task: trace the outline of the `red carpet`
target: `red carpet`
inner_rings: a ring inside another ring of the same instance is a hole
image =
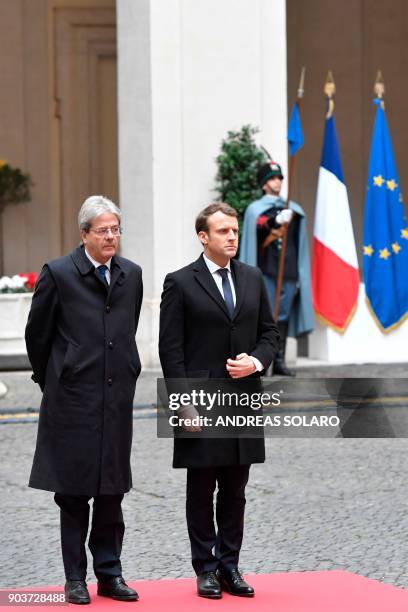
[[[215,610],[225,612],[253,611],[260,612],[408,612],[408,591],[343,571],[325,571],[321,572],[310,572],[267,574],[246,576],[256,590],[256,596],[252,599],[235,597],[225,594],[221,600],[208,600],[195,596],[195,582],[192,578],[171,580],[141,581],[129,583],[139,591],[140,601],[132,603],[115,601],[96,596],[96,587],[93,583],[89,587],[92,600],[91,606],[69,606],[78,610],[119,610],[134,609],[141,612],[183,612]],[[52,606],[24,606],[24,610],[30,609],[35,610],[48,609]],[[67,606],[60,606],[62,612]],[[46,587],[53,590],[57,587]]]

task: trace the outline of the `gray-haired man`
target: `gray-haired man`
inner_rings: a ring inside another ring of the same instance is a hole
[[[80,604],[91,603],[85,580],[87,565],[85,546],[89,519],[89,500],[93,498],[92,524],[89,539],[95,574],[98,580],[98,594],[120,600],[135,601],[139,595],[123,581],[120,557],[125,526],[121,509],[122,496],[132,487],[130,464],[132,433],[132,407],[136,380],[140,372],[140,363],[135,339],[142,299],[142,279],[140,267],[128,260],[116,255],[121,231],[121,213],[114,203],[102,196],[92,196],[84,202],[79,213],[79,226],[82,244],[68,255],[45,264],[36,285],[26,331],[27,351],[33,370],[33,380],[39,384],[43,392],[36,449],[30,480],[30,487],[56,492],[54,498],[60,508],[62,553],[66,577],[65,593],[69,602]]]

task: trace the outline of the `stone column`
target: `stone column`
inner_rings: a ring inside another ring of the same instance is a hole
[[[123,255],[140,263],[144,271],[145,297],[138,340],[144,365],[153,367],[158,364],[157,343],[160,294],[165,273],[187,264],[199,255],[200,248],[194,232],[194,220],[197,213],[214,198],[215,161],[221,141],[229,130],[236,130],[249,123],[261,127],[259,140],[282,165],[287,168],[286,128],[287,124],[286,23],[286,0],[143,0],[117,0],[118,50],[120,200],[124,218]]]

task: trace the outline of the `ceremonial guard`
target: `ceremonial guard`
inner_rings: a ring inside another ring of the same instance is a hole
[[[310,268],[307,239],[305,213],[299,204],[290,201],[288,208],[280,193],[284,177],[280,165],[273,161],[268,161],[259,168],[257,176],[259,186],[264,192],[262,197],[249,205],[245,213],[240,252],[240,260],[245,263],[259,267],[262,271],[272,309],[274,310],[279,265],[284,234],[287,233],[283,280],[279,306],[278,324],[280,335],[280,343],[273,367],[273,373],[286,376],[296,375],[285,364],[285,353],[287,336],[298,337],[313,330],[314,324],[311,295]]]

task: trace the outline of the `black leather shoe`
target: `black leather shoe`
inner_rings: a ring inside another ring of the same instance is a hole
[[[127,585],[122,576],[116,576],[104,582],[98,580],[97,590],[97,594],[100,596],[109,597],[115,600],[126,601],[137,601],[139,598],[138,593]]]
[[[278,350],[275,357],[272,370],[274,375],[288,376],[295,377],[297,373],[288,368],[285,362],[286,345],[288,332],[288,322],[284,321],[279,321],[277,322],[280,337]]]
[[[235,569],[229,570],[224,569],[219,572],[219,576],[222,589],[228,592],[232,595],[240,596],[245,597],[253,597],[255,593],[253,588],[244,580],[238,568],[233,568]]]
[[[219,581],[215,572],[213,571],[206,571],[197,576],[197,592],[199,596],[207,598],[215,599],[219,599],[222,597],[221,588]]]
[[[90,604],[91,600],[87,587],[86,582],[82,580],[67,580],[64,588],[66,601],[73,604]]]
[[[296,372],[293,372],[295,371],[289,369],[286,364],[285,361],[275,360],[273,364],[273,374],[276,375],[295,377],[296,377]]]

